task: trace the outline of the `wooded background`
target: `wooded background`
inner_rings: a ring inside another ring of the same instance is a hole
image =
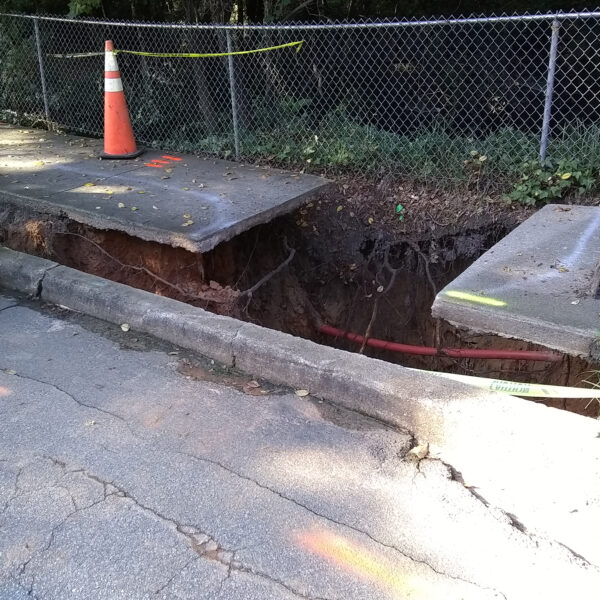
[[[0,0],[0,11],[80,16],[159,21],[215,22],[260,23],[271,23],[289,20],[298,21],[319,21],[374,18],[372,19],[492,13],[554,12],[560,10],[581,10],[589,6],[586,2],[573,0],[566,4],[561,0],[412,0],[405,1],[391,0],[242,0],[238,3],[231,0]]]

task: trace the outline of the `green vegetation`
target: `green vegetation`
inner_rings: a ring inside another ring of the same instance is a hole
[[[543,204],[558,200],[569,194],[581,195],[591,190],[597,182],[597,175],[592,168],[583,167],[575,160],[563,160],[554,165],[551,161],[547,161],[542,165],[537,161],[526,162],[523,166],[523,172],[513,189],[508,195],[508,200],[527,205]]]

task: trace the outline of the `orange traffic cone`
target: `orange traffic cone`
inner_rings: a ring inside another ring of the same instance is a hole
[[[120,159],[135,158],[142,153],[144,149],[137,149],[130,120],[119,70],[112,41],[108,40],[105,43],[105,85],[104,108],[104,150],[99,157],[106,159]]]

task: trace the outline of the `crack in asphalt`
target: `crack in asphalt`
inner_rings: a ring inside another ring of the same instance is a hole
[[[493,505],[484,497],[471,486],[466,485],[461,472],[450,464],[438,458],[433,458],[427,457],[427,460],[437,461],[447,468],[451,480],[460,484],[474,498],[485,507],[494,518],[499,518],[493,513],[496,511],[506,518],[508,524],[529,539],[536,543],[540,540],[546,543],[551,544],[555,543],[563,548],[570,554],[572,559],[584,566],[597,569],[597,566],[565,544],[556,539],[550,540],[541,537],[529,531],[525,524],[521,521],[512,513],[508,512],[499,506]]]
[[[6,500],[0,512],[0,517],[4,514],[10,505],[15,499],[19,497],[20,493],[19,482],[22,472],[24,468],[20,467],[15,474],[14,489],[12,496]],[[4,460],[1,462],[9,462]]]
[[[394,545],[382,541],[370,533],[352,525],[335,519],[317,511],[289,496],[267,485],[261,483],[228,467],[219,461],[189,453],[175,450],[166,450],[169,452],[185,456],[191,459],[215,466],[238,478],[251,483],[306,511],[319,518],[323,519],[340,527],[346,528],[366,537],[376,544],[393,551],[414,563],[424,565],[437,575],[475,586],[480,589],[487,589],[503,595],[500,591],[480,585],[476,583],[437,569],[425,560],[414,557]],[[178,529],[179,524],[175,521],[142,504],[131,495],[111,482],[107,482],[82,469],[68,472],[80,472],[104,486],[111,485],[120,491],[122,495],[130,499],[141,508],[152,513],[157,517],[172,524]],[[80,406],[101,412],[113,417],[125,423],[132,434],[137,438],[128,422],[119,415],[79,401],[68,392],[52,383],[16,373],[17,376],[47,385],[66,395]],[[51,457],[44,457],[51,460],[61,467],[66,469],[66,463]],[[248,570],[250,574],[266,577],[272,579],[269,575]],[[190,536],[176,529],[187,537],[191,547],[195,550]],[[302,597],[310,598],[296,591],[288,590]],[[283,585],[280,581],[272,580],[276,583]],[[207,558],[212,559],[214,557],[201,555]],[[221,563],[227,565],[230,563]]]
[[[200,559],[200,556],[195,556],[188,561],[178,570],[160,587],[153,592],[154,595],[158,595],[170,586],[175,579],[193,563]]]
[[[19,304],[17,303],[1,308],[0,307],[0,312],[3,312],[14,308],[19,307]]]
[[[273,577],[267,573],[254,570],[250,567],[242,564],[235,559],[236,550],[232,551],[225,550],[211,535],[191,525],[182,524],[151,507],[144,504],[129,492],[112,481],[107,481],[83,468],[69,469],[67,464],[59,459],[49,456],[44,457],[65,469],[65,473],[79,473],[104,486],[104,497],[88,506],[71,512],[62,522],[55,526],[51,532],[49,542],[45,548],[35,554],[39,556],[48,550],[53,543],[55,532],[66,523],[69,518],[76,514],[103,502],[110,496],[129,500],[140,509],[151,514],[156,518],[172,526],[181,535],[186,539],[190,547],[197,555],[183,566],[158,590],[153,593],[157,594],[167,588],[185,568],[200,558],[215,561],[227,567],[228,573],[224,579],[228,578],[232,571],[239,571],[268,580],[284,588],[298,597],[308,600],[327,600],[326,598],[304,594],[283,581]],[[32,560],[33,556],[25,563],[27,564]],[[110,488],[116,490],[107,493]]]
[[[437,575],[498,593],[505,597],[501,591],[480,585],[476,583],[438,569],[425,560],[412,556],[396,546],[382,541],[367,531],[335,519],[317,511],[289,496],[248,476],[237,472],[217,460],[177,450],[169,450],[167,451],[218,467],[236,477],[251,483],[268,492],[274,494],[283,500],[287,501],[319,518],[323,519],[340,527],[347,528],[368,538],[377,545],[391,550],[415,563],[425,566]],[[48,386],[65,395],[79,406],[100,412],[123,422],[135,439],[141,439],[133,430],[128,421],[120,415],[93,405],[86,404],[56,384],[16,372],[17,377],[30,380]],[[152,512],[155,516],[173,524],[177,528],[178,524],[173,520],[143,505],[124,490],[120,490],[124,496],[129,498],[142,509]],[[269,578],[276,583],[285,587],[283,582],[273,580],[268,574],[253,571],[247,567],[239,567],[235,570],[244,570],[253,575]],[[448,468],[452,477],[460,482],[460,474],[452,466],[440,461]],[[78,470],[85,475],[105,486],[109,483],[91,475],[84,470]],[[489,507],[481,497],[474,491],[467,488],[484,505]],[[308,598],[296,590],[289,589],[291,592],[302,597]],[[504,512],[516,528],[515,519]],[[195,549],[189,536],[180,532],[188,538],[191,547]],[[199,555],[209,559],[215,559],[203,553]],[[229,568],[231,562],[221,562]],[[517,527],[523,534],[528,535],[525,531]],[[57,464],[65,465],[60,460]],[[69,517],[78,512],[74,511]],[[51,537],[52,542],[54,530]]]
[[[118,414],[96,406],[94,405],[88,404],[78,399],[72,394],[63,388],[51,382],[43,380],[19,372],[15,372],[10,374],[18,378],[32,381],[50,387],[64,395],[80,406],[92,410],[94,410],[114,418],[122,422],[127,428],[135,439],[142,441],[146,441],[143,437],[139,436],[133,429],[130,424],[125,418]],[[13,370],[4,367],[0,367],[0,371],[8,372]]]
[[[10,579],[21,589],[25,591],[29,597],[33,598],[33,600],[38,600],[38,596],[33,592],[33,586],[27,587],[29,586],[26,586],[20,581],[12,575],[10,575]]]
[[[68,513],[60,522],[53,526],[48,537],[48,541],[44,547],[35,551],[19,568],[18,573],[18,578],[25,578],[27,568],[34,559],[38,559],[50,550],[54,542],[57,531],[61,529],[67,522],[70,519],[75,515],[88,510],[106,501],[112,494],[108,494],[101,499],[81,508],[77,508]],[[28,588],[30,596],[33,592],[33,588],[35,583],[35,574],[32,574],[32,580]]]
[[[505,595],[500,591],[493,588],[486,587],[460,577],[441,571],[437,569],[425,560],[416,558],[406,553],[395,545],[389,544],[378,539],[368,532],[352,525],[335,519],[322,513],[316,511],[291,497],[280,492],[245,475],[239,473],[231,469],[220,462],[206,457],[202,457],[186,452],[172,450],[171,452],[182,455],[197,461],[203,462],[217,466],[229,473],[241,479],[252,483],[260,488],[276,495],[282,499],[292,503],[296,506],[305,510],[314,515],[338,526],[349,529],[357,533],[365,536],[378,545],[394,551],[413,562],[425,566],[438,575],[445,577],[483,589],[498,593],[505,598]]]

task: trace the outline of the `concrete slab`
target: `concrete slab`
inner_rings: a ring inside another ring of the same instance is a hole
[[[0,200],[28,206],[56,214],[65,214],[71,219],[97,228],[118,230],[143,239],[183,247],[194,252],[207,252],[217,245],[251,228],[302,206],[327,188],[330,182],[320,177],[240,164],[227,161],[154,151],[146,153],[134,161],[99,161],[98,156],[101,141],[1,125],[0,134]]]
[[[549,205],[543,208],[492,248],[438,294],[432,309],[433,315],[460,327],[475,331],[525,340],[577,356],[598,357],[597,344],[600,325],[600,301],[596,297],[600,274],[600,207]]]

